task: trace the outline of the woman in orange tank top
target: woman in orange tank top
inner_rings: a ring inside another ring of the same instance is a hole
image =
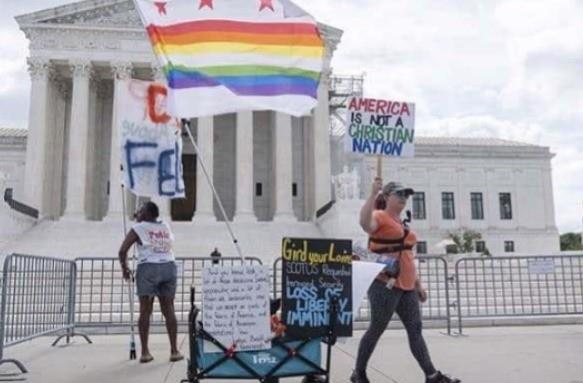
[[[400,183],[390,182],[383,187],[381,178],[377,178],[373,184],[372,191],[360,213],[360,225],[369,235],[369,250],[378,253],[380,257],[390,257],[399,259],[400,269],[399,274],[394,281],[384,273],[379,274],[368,290],[368,294],[371,317],[370,325],[360,342],[355,369],[350,379],[352,383],[369,383],[366,373],[366,366],[379,339],[388,325],[393,313],[397,312],[407,332],[411,351],[425,374],[427,383],[455,383],[460,381],[443,374],[435,369],[422,334],[422,326],[420,308],[420,302],[425,302],[428,296],[418,277],[413,250],[416,243],[415,233],[407,227],[401,219],[401,214],[405,207],[408,197],[414,193],[413,189],[403,187]]]

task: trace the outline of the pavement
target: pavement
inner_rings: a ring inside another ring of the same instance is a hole
[[[474,328],[467,330],[467,335],[454,337],[445,335],[439,330],[427,330],[423,332],[436,367],[460,378],[466,383],[583,383],[583,325],[561,326],[509,327]],[[164,335],[152,335],[151,347],[155,360],[151,363],[144,365],[128,360],[128,335],[98,335],[92,336],[93,344],[86,344],[82,338],[76,338],[71,344],[54,347],[49,346],[53,338],[42,338],[5,349],[5,358],[15,358],[24,363],[30,372],[24,375],[15,374],[15,368],[9,365],[0,365],[0,381],[22,381],[38,383],[95,383],[108,382],[131,383],[147,383],[178,382],[186,376],[186,362],[170,363],[167,339]],[[409,351],[404,329],[387,330],[379,343],[370,362],[368,372],[371,382],[386,383],[424,383],[423,375]],[[348,383],[362,331],[356,331],[354,337],[338,344],[334,349],[332,363],[332,383]],[[188,355],[188,345],[185,334],[181,334],[179,340],[182,352]],[[283,382],[300,382],[297,378],[280,380]],[[234,381],[211,380],[218,383]]]

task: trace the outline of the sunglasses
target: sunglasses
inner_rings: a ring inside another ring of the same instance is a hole
[[[408,199],[410,195],[406,192],[401,190],[390,193],[393,195],[396,195],[398,198],[403,199]]]

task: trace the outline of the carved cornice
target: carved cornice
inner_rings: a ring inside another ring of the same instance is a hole
[[[41,26],[38,28],[24,28],[23,31],[30,42],[29,46],[31,50],[101,50],[110,51],[121,50],[121,35],[125,39],[141,41],[147,41],[146,33],[142,31],[120,30],[106,30],[75,28],[71,28],[56,26],[45,27]]]
[[[32,80],[39,80],[44,79],[48,80],[50,76],[52,76],[53,72],[53,68],[51,63],[49,59],[37,57],[28,57],[27,62],[28,70]]]
[[[94,76],[94,72],[92,64],[90,60],[75,60],[70,62],[71,73],[74,78],[82,78],[87,77],[90,79]]]
[[[325,60],[329,62],[332,58],[334,53],[338,46],[341,40],[343,34],[342,30],[323,24],[319,23],[318,28],[323,39],[325,44]]]
[[[17,22],[21,25],[26,24],[55,24],[109,26],[115,25],[120,26],[142,26],[139,15],[135,10],[132,0],[92,0],[90,1],[78,2],[29,14],[16,17]]]
[[[139,15],[131,1],[126,2],[77,13],[56,18],[48,21],[48,23],[55,24],[69,24],[80,25],[103,26],[139,27],[143,26]]]
[[[125,80],[132,78],[133,66],[131,62],[111,62],[111,72],[114,78],[114,79]]]

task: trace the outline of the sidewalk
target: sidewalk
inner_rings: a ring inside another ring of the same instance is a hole
[[[461,378],[466,383],[583,383],[583,326],[541,326],[535,327],[479,328],[467,330],[469,336],[457,337],[447,337],[438,330],[426,330],[425,336],[436,366]],[[152,352],[156,358],[154,362],[144,365],[128,360],[128,336],[92,336],[94,344],[88,345],[79,337],[70,345],[50,348],[51,338],[40,339],[5,350],[5,357],[20,359],[31,372],[25,375],[25,381],[36,383],[99,383],[103,382],[138,383],[178,382],[185,377],[186,362],[172,364],[167,361],[169,352],[165,335],[154,335],[151,340]],[[374,354],[369,367],[370,382],[389,383],[424,383],[423,377],[409,351],[404,330],[390,330],[385,333]],[[347,383],[362,332],[356,332],[355,337],[337,345],[334,352],[332,383]],[[4,364],[0,369],[0,381],[15,378],[6,374],[14,371],[13,367]],[[179,340],[182,351],[186,356],[188,350],[186,335],[182,334]],[[281,382],[299,382],[299,379],[286,379]]]

